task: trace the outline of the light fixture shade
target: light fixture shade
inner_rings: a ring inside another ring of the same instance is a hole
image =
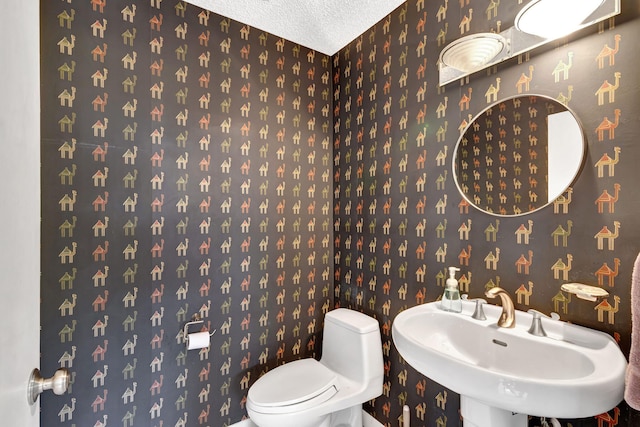
[[[555,39],[569,34],[582,26],[585,20],[597,9],[604,3],[604,0],[533,0],[524,7],[517,15],[515,21],[515,27],[520,31],[546,39]]]
[[[453,42],[444,48],[440,55],[440,62],[444,65],[466,72],[472,72],[483,68],[491,62],[508,48],[507,40],[503,36],[493,33],[479,33],[463,37]]]

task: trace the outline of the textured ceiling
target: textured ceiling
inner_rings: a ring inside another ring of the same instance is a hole
[[[186,0],[190,3],[213,12],[325,54],[332,55],[366,31],[406,1],[404,0]]]

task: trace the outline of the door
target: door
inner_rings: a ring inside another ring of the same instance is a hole
[[[0,210],[0,375],[0,418],[3,425],[33,427],[39,425],[38,403],[30,405],[27,399],[27,383],[32,369],[39,367],[40,277],[40,177],[40,164],[39,51],[39,0],[12,1],[6,4],[0,17],[0,87],[2,95],[0,103],[0,192],[2,203]],[[42,372],[45,377],[54,373]]]

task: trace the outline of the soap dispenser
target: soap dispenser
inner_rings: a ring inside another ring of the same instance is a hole
[[[456,272],[461,270],[456,267],[449,267],[449,277],[446,281],[445,289],[442,297],[441,304],[441,308],[446,311],[461,313],[462,309],[462,304],[459,291],[458,282],[455,276]]]

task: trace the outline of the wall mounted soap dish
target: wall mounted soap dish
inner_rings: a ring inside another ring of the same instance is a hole
[[[600,298],[606,298],[609,294],[607,291],[601,288],[594,286],[578,283],[567,283],[562,285],[561,286],[561,290],[571,293],[577,296],[578,298],[589,301],[595,301]]]

